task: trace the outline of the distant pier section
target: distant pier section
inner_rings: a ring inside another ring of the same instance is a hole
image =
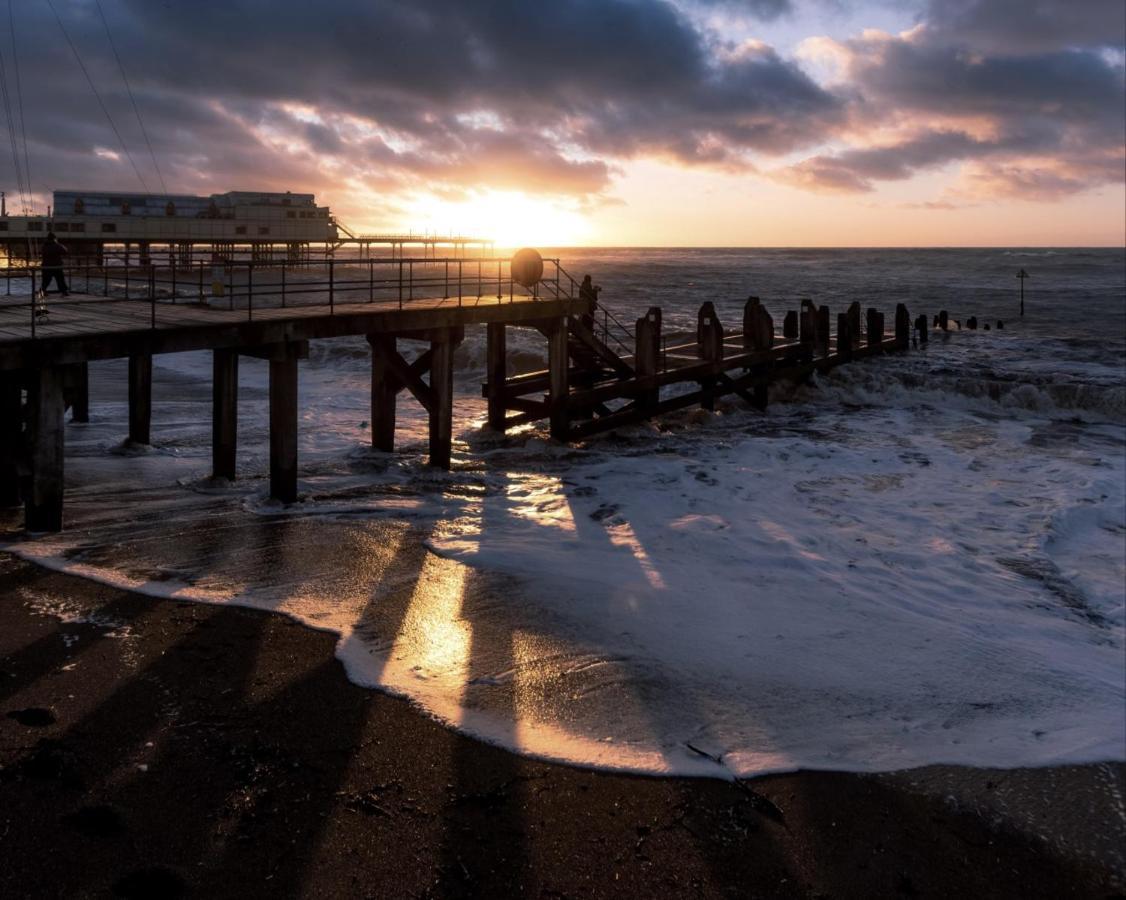
[[[208,196],[122,193],[88,190],[56,190],[47,215],[9,215],[5,205],[0,211],[0,247],[10,264],[35,264],[45,234],[53,231],[69,249],[72,257],[101,261],[114,260],[129,265],[190,266],[194,261],[210,258],[296,261],[350,255],[368,257],[378,250],[392,258],[482,255],[493,256],[494,244],[490,239],[475,236],[402,233],[364,233],[347,227],[309,193],[232,191]]]

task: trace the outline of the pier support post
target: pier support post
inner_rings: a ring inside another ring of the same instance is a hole
[[[928,320],[926,314],[920,314],[915,321],[915,327],[918,332],[918,340],[920,345],[924,345],[928,343]]]
[[[453,392],[453,356],[460,337],[457,329],[446,329],[431,341],[430,381],[429,385],[432,399],[429,411],[429,466],[448,470],[451,464]]]
[[[656,376],[659,370],[659,361],[661,338],[662,313],[660,307],[651,307],[644,316],[636,320],[635,333],[635,371],[639,378]],[[658,385],[639,394],[639,402],[648,415],[654,414],[659,400],[660,390]]]
[[[136,444],[148,445],[151,441],[152,375],[152,356],[148,354],[129,356],[128,382],[129,420],[129,441]]]
[[[394,450],[397,396],[402,386],[392,371],[390,363],[391,356],[397,352],[395,335],[372,333],[366,337],[372,349],[371,390],[371,447],[388,453]]]
[[[212,477],[234,480],[236,476],[238,380],[238,352],[234,349],[217,349],[213,351]]]
[[[69,402],[72,412],[72,421],[79,423],[89,423],[89,389],[88,366],[87,362],[71,364],[69,376]]]
[[[847,309],[847,313],[849,320],[849,332],[854,347],[859,346],[863,332],[861,306],[858,301],[853,301]]]
[[[298,364],[296,355],[280,355],[275,358],[269,360],[270,460],[270,496],[288,505],[297,499]]]
[[[489,388],[487,400],[488,416],[488,425],[495,430],[502,432],[505,430],[506,406],[505,386],[507,377],[506,350],[506,327],[504,322],[496,322],[487,324],[486,369],[486,377]]]
[[[555,319],[546,331],[548,342],[550,431],[553,438],[562,441],[569,440],[570,425],[568,403],[569,381],[568,327],[566,317]]]
[[[19,479],[19,464],[23,441],[22,387],[17,373],[5,372],[0,375],[0,508],[18,506],[21,499]]]
[[[719,321],[713,304],[709,301],[702,305],[698,314],[698,328],[697,333],[698,351],[701,358],[713,364],[716,372],[720,371],[724,357],[724,330]],[[701,407],[712,412],[715,408],[715,387],[717,379],[713,374],[700,379],[703,395]]]
[[[56,532],[62,529],[64,478],[64,368],[55,366],[46,366],[33,371],[29,381],[28,415],[31,474],[28,493],[25,499],[25,529],[35,532]]]

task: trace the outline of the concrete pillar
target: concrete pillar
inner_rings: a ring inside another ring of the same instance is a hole
[[[72,411],[72,422],[89,423],[89,396],[88,363],[82,362],[73,364],[70,369],[70,404]]]
[[[297,451],[298,363],[296,358],[270,359],[269,366],[270,455],[270,491],[271,497],[287,504],[297,500]]]
[[[548,333],[550,432],[553,437],[561,441],[568,441],[570,431],[569,410],[567,404],[569,389],[568,329],[566,318],[558,318]]]
[[[487,363],[486,380],[489,387],[489,394],[487,398],[488,410],[488,423],[491,428],[501,432],[505,431],[506,409],[505,385],[507,377],[506,348],[506,325],[502,322],[487,324]]]
[[[389,358],[397,351],[395,335],[369,334],[367,338],[372,350],[371,375],[371,444],[374,449],[391,453],[394,449],[397,398],[401,385],[390,367]]]
[[[28,416],[31,475],[25,500],[25,527],[28,531],[43,532],[56,532],[62,529],[64,478],[64,373],[63,367],[44,367],[34,371],[29,379]]]
[[[0,375],[0,507],[17,507],[21,500],[19,477],[19,464],[23,443],[23,416],[21,383],[17,373],[5,372]]]
[[[213,395],[212,476],[233,480],[236,476],[238,377],[238,352],[234,349],[215,349],[213,353]]]
[[[130,356],[128,376],[129,424],[128,438],[131,443],[146,445],[151,444],[152,374],[152,356],[148,354]]]
[[[456,345],[452,331],[442,339],[431,342],[431,357],[430,386],[432,402],[429,412],[429,465],[449,470],[451,462],[452,442],[453,375],[453,356]]]

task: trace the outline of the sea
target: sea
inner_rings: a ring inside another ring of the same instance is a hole
[[[300,502],[285,508],[267,499],[268,424],[266,363],[245,357],[241,364],[238,479],[210,480],[210,356],[192,352],[156,357],[152,447],[128,447],[125,363],[91,364],[91,421],[67,424],[67,529],[59,535],[20,535],[17,512],[4,519],[5,549],[40,564],[157,598],[256,607],[338,635],[337,655],[352,681],[400,696],[448,726],[522,754],[595,768],[729,778],[800,769],[888,771],[939,763],[1011,767],[1126,759],[1126,253],[1121,249],[578,249],[544,250],[576,278],[591,274],[604,306],[628,327],[651,306],[662,306],[665,330],[693,330],[700,304],[712,300],[723,325],[738,329],[747,296],[759,296],[777,323],[805,297],[838,313],[854,301],[892,313],[897,302],[930,318],[943,309],[958,323],[909,353],[857,362],[798,385],[777,385],[761,413],[733,398],[568,445],[553,441],[542,423],[497,434],[484,427],[484,332],[470,328],[457,354],[454,461],[449,473],[426,466],[426,418],[407,393],[399,397],[399,443],[393,455],[370,448],[369,351],[362,338],[315,342],[300,371]],[[546,347],[536,332],[511,331],[510,365],[521,372],[544,365]],[[37,602],[65,618],[70,600],[62,593]],[[1024,315],[1017,272],[1026,270]]]

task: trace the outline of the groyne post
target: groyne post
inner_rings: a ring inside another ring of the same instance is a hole
[[[852,322],[852,316],[851,312],[839,313],[837,319],[837,356],[840,362],[849,362],[853,357]]]
[[[867,328],[867,345],[870,347],[878,347],[882,338],[883,328],[879,311],[871,307],[866,310]]]
[[[492,428],[503,433],[505,429],[506,411],[505,397],[507,374],[506,349],[506,325],[502,322],[494,322],[487,325],[486,353],[486,377],[488,386],[487,407],[488,424]]]
[[[17,373],[5,372],[0,375],[0,507],[13,507],[19,505],[21,498],[19,478],[19,464],[23,441],[22,386]]]
[[[783,336],[785,339],[792,340],[799,337],[799,320],[797,311],[790,310],[786,312],[783,321]]]
[[[723,345],[724,331],[716,313],[713,303],[709,301],[703,304],[699,310],[697,335],[698,353],[703,360],[713,364],[717,371],[721,365],[724,357],[724,349]],[[699,380],[704,393],[701,402],[702,409],[715,410],[715,387],[717,379],[715,375],[706,375]]]
[[[849,333],[854,347],[859,347],[862,334],[862,321],[861,304],[857,301],[853,301],[848,308],[847,313],[849,320]]]
[[[397,352],[395,335],[373,333],[366,336],[372,351],[371,368],[371,444],[373,449],[391,453],[394,449],[397,397],[403,383],[394,375],[390,362],[392,355]]]
[[[129,356],[128,370],[129,442],[147,446],[151,441],[152,376],[152,354],[139,354]]]
[[[65,371],[62,366],[44,366],[32,372],[28,384],[28,421],[31,453],[28,492],[25,498],[25,528],[33,532],[56,532],[62,530],[64,475],[64,393]]]
[[[830,353],[830,330],[831,314],[828,306],[822,306],[817,310],[815,334],[817,345],[817,349],[820,356],[827,358]]]
[[[212,469],[212,476],[234,480],[236,476],[238,382],[238,351],[233,349],[224,348],[213,350]]]
[[[925,345],[928,341],[928,320],[926,314],[920,314],[915,321],[915,327],[918,332],[918,338],[920,345]]]
[[[909,313],[904,303],[898,303],[895,312],[895,335],[897,347],[901,350],[905,350],[909,348],[910,344],[911,328],[911,321]]]

